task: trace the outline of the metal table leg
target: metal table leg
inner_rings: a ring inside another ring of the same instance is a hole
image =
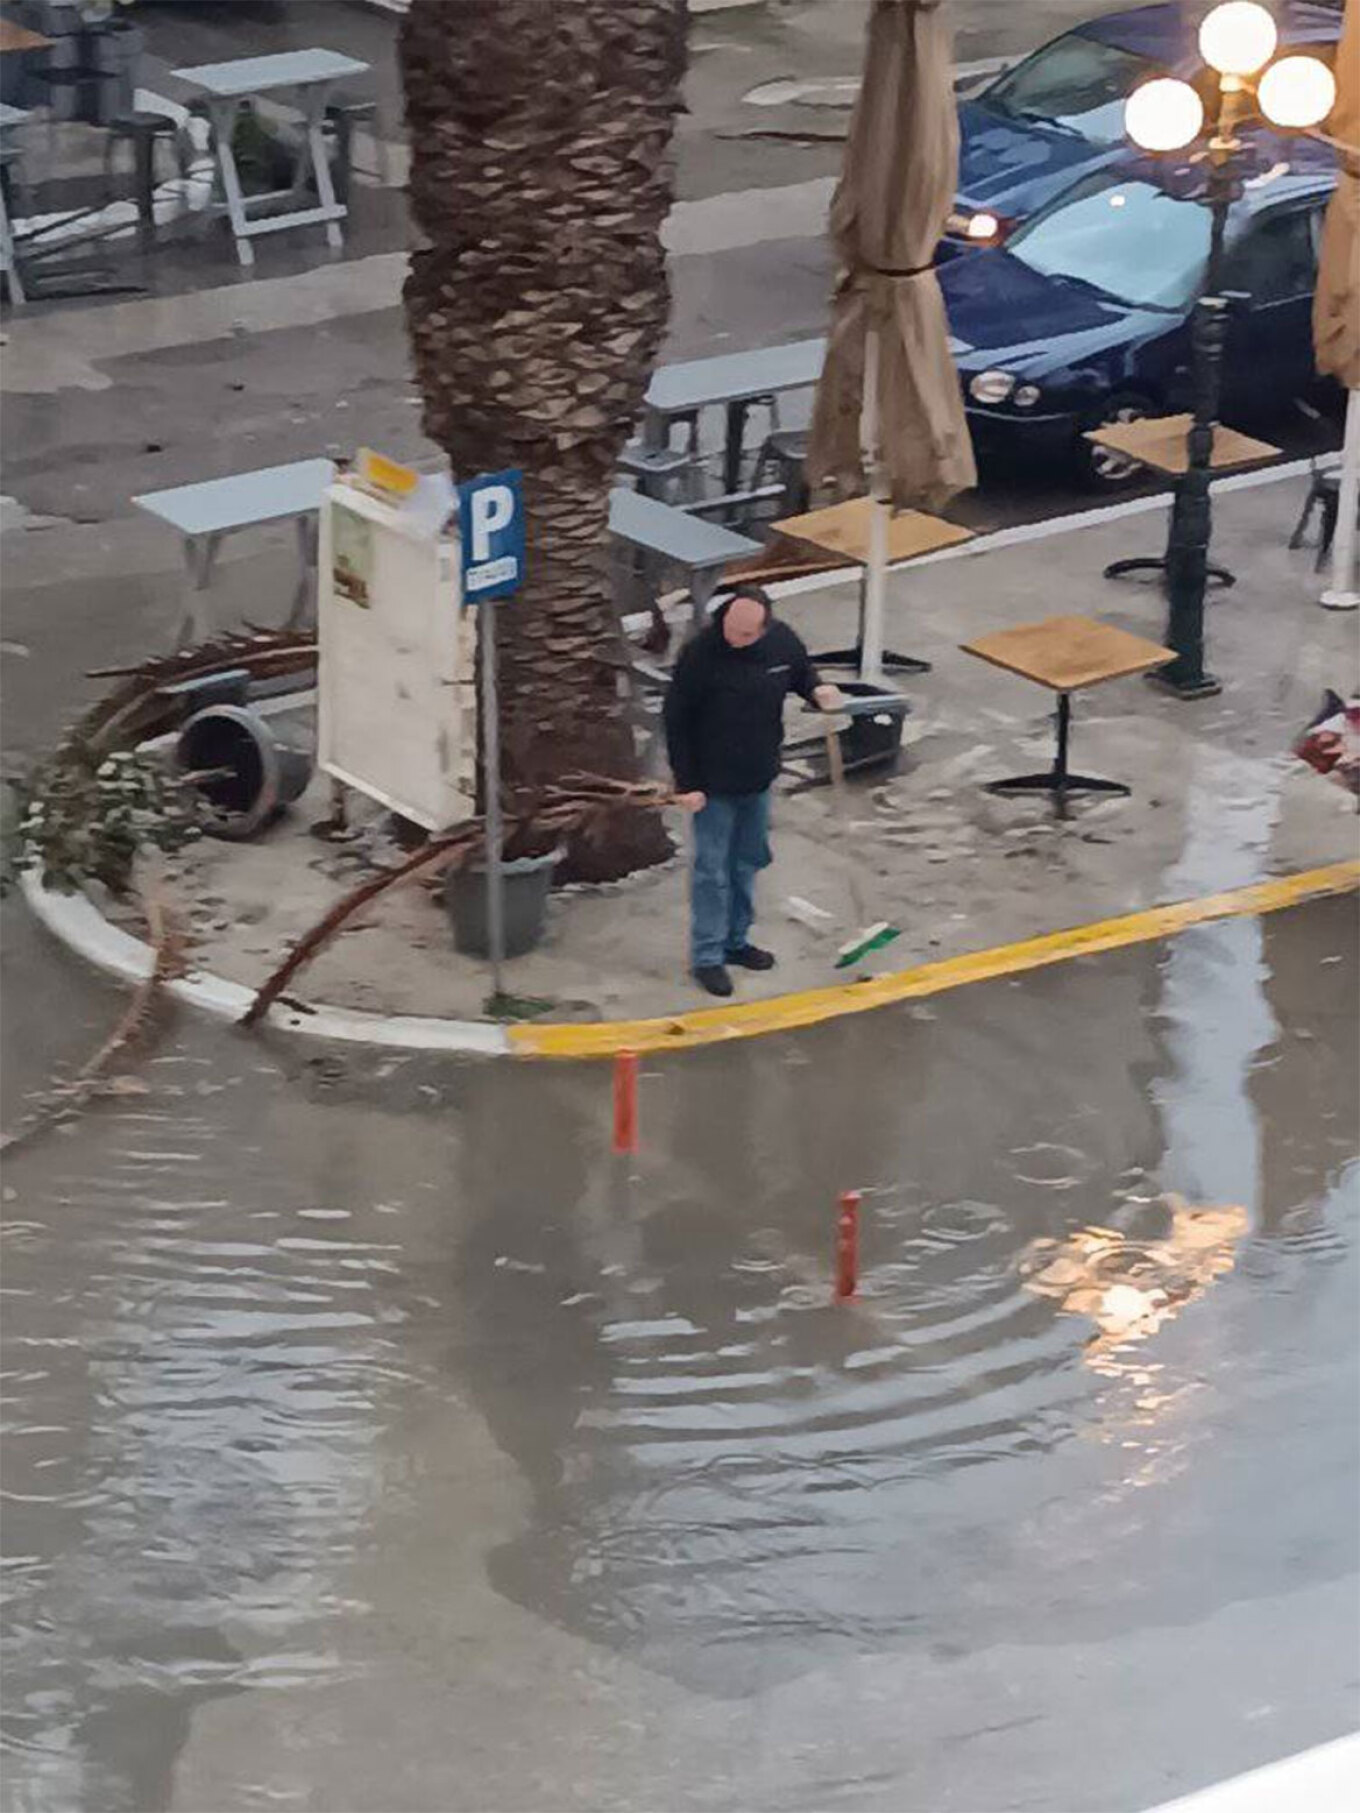
[[[735,493],[740,490],[741,464],[743,455],[745,430],[749,406],[747,400],[728,402],[726,410],[726,435],[724,448],[723,489],[725,494]]]
[[[243,194],[234,157],[233,140],[235,122],[240,106],[239,99],[210,100],[209,111],[218,159],[219,169],[226,206],[236,244],[238,260],[243,267],[254,266],[254,252],[250,241]]]
[[[301,570],[292,606],[283,626],[290,629],[305,625],[311,615],[312,588],[318,556],[319,516],[311,513],[294,519]]]
[[[1068,764],[1071,712],[1070,693],[1059,693],[1057,710],[1057,746],[1053,768],[1046,772],[1005,779],[987,784],[987,791],[1003,796],[1033,792],[1049,792],[1053,795],[1056,818],[1066,818],[1069,794],[1092,793],[1128,797],[1130,789],[1122,783],[1071,773]]]
[[[199,537],[185,537],[184,553],[189,582],[185,595],[182,614],[176,637],[176,647],[196,646],[207,639],[211,630],[204,597],[210,586],[221,534],[211,534]]]
[[[315,84],[299,92],[299,103],[304,114],[306,142],[309,146],[320,206],[328,211],[339,207],[333,184],[324,133],[325,112],[332,90],[332,84]],[[343,247],[343,234],[338,218],[325,221],[327,242],[335,250]]]
[[[7,281],[11,304],[16,307],[24,306],[26,298],[12,235],[4,186],[0,184],[0,269]]]
[[[669,447],[669,417],[662,412],[646,407],[642,422],[641,438],[644,448],[655,451]]]
[[[711,569],[691,573],[691,616],[692,630],[696,633],[704,628],[707,622],[708,605],[714,593],[718,589],[719,569]]]

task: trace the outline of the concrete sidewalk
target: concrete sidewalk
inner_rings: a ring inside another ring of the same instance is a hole
[[[1239,571],[1239,585],[1213,599],[1208,622],[1212,665],[1225,683],[1222,697],[1187,705],[1133,679],[1078,697],[1073,734],[1074,766],[1128,782],[1132,798],[1076,802],[1068,822],[1055,821],[1045,800],[998,799],[983,790],[987,779],[1048,766],[1052,750],[1051,696],[960,653],[958,644],[986,631],[1057,613],[1085,613],[1158,639],[1166,611],[1158,590],[1104,581],[1100,569],[1118,554],[1160,547],[1165,518],[1161,509],[1105,518],[1022,542],[898,570],[890,582],[889,642],[930,659],[933,672],[903,684],[913,703],[900,773],[855,787],[847,823],[824,789],[778,797],[774,866],[762,879],[760,935],[780,959],[772,976],[739,978],[739,1001],[831,984],[835,951],[858,923],[849,873],[854,864],[867,915],[900,924],[904,935],[866,966],[881,973],[1352,858],[1357,850],[1355,802],[1290,756],[1290,745],[1329,687],[1350,688],[1357,674],[1355,622],[1319,610],[1309,554],[1286,552],[1300,480],[1235,489],[1217,499],[1215,551]],[[566,889],[553,897],[545,944],[507,967],[507,989],[542,1002],[547,1020],[627,1020],[713,1005],[686,977],[686,866],[681,860],[607,889]],[[265,840],[245,847],[205,841],[175,865],[175,888],[192,916],[201,968],[250,987],[363,871],[359,850],[316,843],[305,828],[324,808],[320,788]],[[414,885],[388,894],[322,953],[293,991],[305,1000],[371,1012],[479,1018],[489,986],[485,968],[457,955],[438,898]],[[787,597],[780,608],[814,647],[844,643],[853,633],[855,587],[822,583]]]

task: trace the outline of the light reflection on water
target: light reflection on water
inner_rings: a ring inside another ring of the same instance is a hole
[[[293,1693],[364,1670],[384,1609],[379,1531],[394,1517],[427,1540],[463,1515],[446,1458],[427,1453],[426,1405],[472,1403],[529,1487],[522,1523],[489,1536],[495,1587],[535,1613],[710,1693],[743,1693],[847,1652],[1011,1636],[1037,1593],[1073,1610],[1070,1570],[1144,1534],[1142,1504],[1220,1445],[1253,1466],[1280,1365],[1341,1322],[1346,1298],[1326,1277],[1354,1257],[1353,958],[1318,986],[1319,951],[1279,926],[1242,963],[1231,940],[1210,954],[1229,990],[1288,977],[1290,1012],[1243,1014],[1200,1039],[1184,989],[1207,955],[1144,952],[938,1003],[932,1022],[881,1015],[802,1043],[814,1062],[784,1066],[754,1047],[654,1069],[643,1082],[644,1153],[632,1176],[608,1162],[600,1071],[466,1072],[443,1103],[371,1078],[338,1095],[330,1070],[309,1089],[194,1032],[150,1074],[158,1094],[96,1116],[15,1167],[5,1240],[8,1737],[20,1758],[15,1813],[158,1807],[195,1702],[225,1692]],[[847,1308],[829,1302],[830,1204],[849,1182],[865,1186],[862,1294]],[[1102,1329],[1079,1290],[1165,1292],[1149,1328]],[[1227,1178],[1251,1188],[1175,1208],[1163,1192]],[[1131,1577],[1079,1612],[1098,1626],[1144,1589]],[[1182,1602],[1236,1589],[1211,1574],[1178,1582]],[[1227,1217],[1202,1241],[1190,1212],[1208,1203]]]

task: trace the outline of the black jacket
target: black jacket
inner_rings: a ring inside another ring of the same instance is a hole
[[[717,796],[746,795],[762,791],[773,782],[780,770],[784,703],[790,689],[810,701],[820,678],[801,639],[786,625],[772,618],[762,638],[745,649],[732,648],[722,633],[723,606],[708,625],[685,646],[678,659],[665,702],[664,714],[670,763],[678,792],[702,791]]]

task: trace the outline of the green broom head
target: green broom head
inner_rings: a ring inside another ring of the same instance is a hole
[[[834,967],[839,970],[848,967],[895,941],[901,934],[901,929],[886,922],[879,922],[864,930],[853,939],[842,945],[837,954]]]

